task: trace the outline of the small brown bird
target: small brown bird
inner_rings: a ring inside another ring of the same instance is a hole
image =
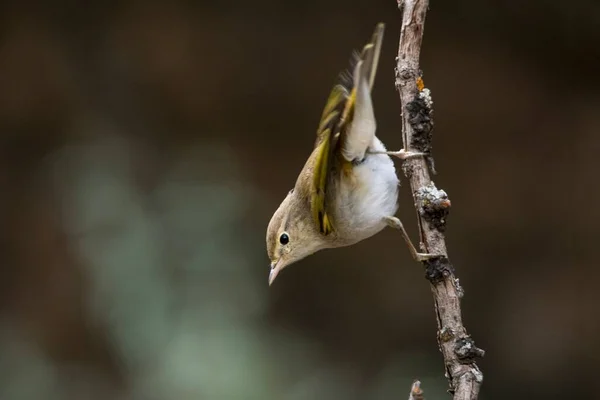
[[[376,27],[371,41],[365,45],[361,53],[355,53],[349,70],[341,74],[338,82],[333,88],[326,103],[317,131],[317,137],[314,149],[301,171],[294,188],[290,191],[274,214],[268,226],[266,238],[267,251],[271,262],[269,280],[270,286],[282,269],[322,249],[349,246],[374,235],[388,225],[401,231],[414,258],[420,261],[433,256],[417,252],[398,218],[394,217],[398,207],[398,195],[399,181],[390,154],[403,159],[424,155],[405,151],[389,152],[375,135],[376,125],[371,95],[381,48],[385,24],[380,23]]]

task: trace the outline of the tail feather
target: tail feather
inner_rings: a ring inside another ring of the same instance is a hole
[[[380,23],[376,28],[371,41],[364,47],[359,59],[354,68],[353,75],[353,88],[347,103],[344,118],[347,125],[341,141],[341,152],[346,161],[360,161],[364,158],[365,154],[375,135],[376,125],[371,95],[377,70],[383,36],[384,25]]]
[[[372,90],[377,70],[383,39],[385,26],[383,23],[382,23],[378,23],[376,27],[370,43],[365,46],[361,58],[364,61],[365,69],[364,73],[368,78],[369,89]]]

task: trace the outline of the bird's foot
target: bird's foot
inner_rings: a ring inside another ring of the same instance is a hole
[[[394,156],[402,160],[406,160],[409,159],[428,155],[428,153],[420,152],[415,152],[407,151],[404,149],[402,149],[398,151],[371,151],[368,153],[373,154],[386,154],[392,156]]]
[[[421,262],[425,261],[430,259],[439,257],[439,255],[418,252],[415,247],[407,233],[402,223],[399,218],[393,216],[389,216],[384,218],[385,221],[388,226],[400,231],[407,245],[412,256],[416,261]]]

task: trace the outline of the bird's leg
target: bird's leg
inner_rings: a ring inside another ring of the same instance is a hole
[[[384,218],[387,225],[392,228],[400,230],[401,233],[407,245],[412,256],[416,261],[421,262],[433,258],[440,257],[437,255],[417,252],[417,251],[401,222],[399,218],[390,216]]]
[[[397,157],[402,160],[419,157],[422,156],[427,156],[428,154],[429,153],[405,151],[407,150],[403,149],[402,149],[398,151],[369,151],[369,154],[385,154]]]

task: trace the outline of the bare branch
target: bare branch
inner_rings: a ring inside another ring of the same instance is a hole
[[[426,277],[430,282],[433,295],[438,327],[437,339],[446,367],[446,375],[449,380],[450,390],[456,400],[477,399],[483,376],[475,362],[475,358],[484,356],[484,351],[476,347],[463,325],[460,301],[463,293],[448,258],[444,235],[447,218],[451,204],[445,192],[436,188],[430,177],[429,169],[433,170],[433,160],[430,156],[425,159],[417,158],[406,160],[403,166],[404,173],[409,180],[417,212],[422,252],[441,256],[424,262],[426,269]],[[397,62],[395,84],[400,96],[402,111],[402,129],[404,150],[431,153],[431,136],[433,128],[433,104],[430,91],[425,88],[419,67],[419,58],[426,14],[428,7],[428,0],[397,0],[403,15]]]

